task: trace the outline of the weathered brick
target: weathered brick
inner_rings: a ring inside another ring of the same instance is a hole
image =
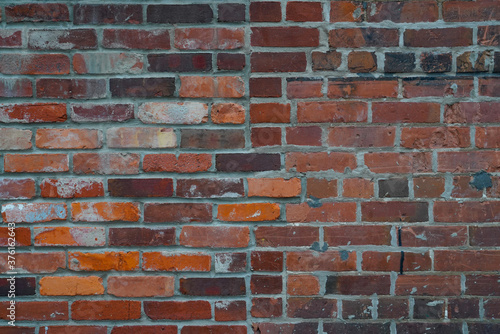
[[[214,312],[214,317],[216,321],[231,321],[246,320],[246,301],[221,301],[219,302],[215,302],[214,307],[215,305]]]
[[[424,152],[403,152],[399,153],[391,152],[379,152],[375,153],[366,153],[364,157],[365,164],[373,173],[406,173],[429,172],[431,171],[431,157],[430,153]]]
[[[452,53],[422,53],[420,57],[420,65],[422,70],[427,73],[433,73],[450,72],[452,68]]]
[[[316,52],[312,52],[312,67],[313,71],[330,71],[335,70],[341,65],[342,59],[341,60],[342,53],[335,51],[328,51],[324,53],[315,51]]]
[[[229,253],[215,253],[215,264],[214,268],[216,273],[241,272],[245,272],[247,265],[247,258],[246,253],[236,253],[233,252]]]
[[[248,197],[293,197],[300,196],[301,188],[300,179],[294,178],[288,180],[276,178],[258,179],[248,178]]]
[[[102,134],[99,130],[89,129],[38,129],[36,132],[36,145],[38,148],[53,149],[94,149],[102,147]]]
[[[4,168],[5,172],[28,172],[32,173],[51,172],[65,172],[69,170],[68,161],[68,156],[64,154],[4,154]]]
[[[342,317],[345,319],[372,319],[372,309],[373,311],[372,301],[369,299],[359,299],[355,300],[342,300]]]
[[[1,211],[2,217],[4,222],[21,223],[40,223],[67,219],[67,205],[64,203],[11,203],[9,204],[3,204]]]
[[[226,50],[239,49],[243,47],[245,38],[244,30],[241,28],[232,29],[226,28],[187,28],[183,29],[175,29],[175,37],[174,44],[176,48],[183,50]]]
[[[49,29],[45,30],[28,30],[28,48],[36,50],[70,50],[77,49],[82,50],[93,49],[97,49],[97,35],[95,29],[70,29],[66,30],[58,29]]]
[[[464,226],[413,226],[411,227],[403,227],[400,229],[401,237],[401,245],[405,247],[437,247],[458,246],[462,246],[466,245],[468,237],[467,228]]]
[[[29,199],[35,196],[35,180],[31,178],[0,178],[0,199],[4,200],[9,199]],[[2,133],[0,129],[0,134]]]
[[[342,29],[334,29],[329,31],[329,45],[333,48],[349,48],[372,47],[389,47],[398,46],[399,34],[397,29],[379,28],[346,28]]]
[[[25,130],[13,128],[0,128],[0,150],[26,150],[32,147],[31,141],[32,137],[32,132],[29,130]]]
[[[477,41],[479,45],[490,46],[496,46],[500,45],[500,36],[499,38],[500,30],[500,26],[490,25],[488,26],[479,26],[478,29],[478,41]]]
[[[141,30],[139,29],[104,29],[102,44],[104,48],[119,49],[133,49],[156,50],[166,50],[170,49],[170,35],[168,29]]]
[[[138,117],[142,122],[149,124],[159,123],[178,124],[198,124],[207,122],[208,116],[208,107],[205,103],[191,102],[176,103],[174,102],[147,102],[139,106]]]
[[[499,94],[498,89],[500,86],[500,79],[499,81],[497,77],[493,77],[489,78],[480,78],[479,81],[479,94],[483,96],[498,97],[500,96],[500,92]]]
[[[453,276],[427,275],[399,275],[396,281],[396,295],[408,295],[431,296],[455,296],[460,294],[461,289],[460,280],[460,276],[455,275]]]
[[[52,252],[48,253],[39,252],[35,253],[16,253],[16,271],[20,273],[55,273],[59,268],[66,269],[66,256],[65,252]],[[4,273],[8,272],[7,253],[4,253],[0,258],[0,272]],[[16,228],[17,231],[20,228]]]
[[[283,307],[281,298],[253,298],[252,301],[251,313],[252,317],[257,318],[276,318],[281,316]]]
[[[138,174],[139,170],[140,155],[133,153],[75,153],[73,156],[73,169],[74,173],[79,174]]]
[[[223,131],[219,130],[199,129],[181,129],[181,148],[210,149],[229,149],[244,148],[245,144],[245,135],[243,130],[235,129],[227,129]]]
[[[138,203],[116,202],[71,202],[72,219],[75,221],[90,222],[119,221],[123,221],[134,222],[139,220],[140,216],[140,211]]]
[[[244,83],[241,77],[208,77],[184,76],[180,78],[181,82],[181,87],[179,93],[180,97],[205,98],[209,97],[232,98],[239,98],[243,97],[245,90]]]
[[[210,154],[181,153],[178,157],[174,154],[148,154],[144,156],[143,165],[143,170],[146,172],[165,172],[188,173],[192,173],[206,171],[212,166],[212,158]]]
[[[178,197],[195,198],[218,198],[220,197],[225,198],[242,197],[244,193],[243,179],[218,178],[220,179],[177,179],[176,194]]]
[[[147,127],[122,127],[118,128],[108,128],[106,134],[107,142],[107,146],[111,148],[169,148],[177,146],[177,139],[173,129],[169,128]]]
[[[73,9],[73,23],[77,25],[82,24],[139,24],[143,22],[142,11],[142,5],[118,5],[110,4],[104,5],[100,4],[96,5],[88,4],[76,4]]]
[[[411,53],[403,53],[389,52],[385,53],[384,68],[384,72],[389,73],[399,73],[412,72],[415,68],[415,55]]]
[[[342,172],[348,168],[352,169],[356,169],[356,161],[354,155],[350,153],[336,152],[326,153],[328,152],[308,153],[294,152],[292,153],[287,153],[285,161],[287,170],[296,170],[297,172],[316,171],[321,171],[332,170],[338,172]]]
[[[0,97],[33,97],[33,86],[31,80],[24,78],[0,78]]]
[[[376,54],[372,52],[360,51],[354,51],[349,53],[348,58],[348,67],[351,72],[358,73],[364,73],[373,72],[377,70],[377,59]]]
[[[467,51],[456,57],[457,68],[457,72],[463,73],[482,72],[488,72],[489,67],[488,63],[493,62],[493,58],[490,52],[486,51],[482,52],[475,52]]]
[[[272,203],[254,203],[250,204],[219,204],[217,218],[224,221],[262,221],[277,220],[280,216],[280,208],[278,204]]]
[[[444,119],[445,123],[495,123],[500,120],[500,116],[496,111],[499,105],[498,103],[492,102],[460,102],[449,105],[445,105]]]
[[[68,320],[69,317],[68,312],[68,301],[20,301],[16,303],[16,321],[41,321]],[[1,319],[8,320],[7,316],[10,312],[6,308],[11,304],[7,301],[1,303],[2,306],[0,316]]]
[[[117,297],[169,297],[174,295],[174,286],[175,280],[173,276],[109,276],[107,280],[107,293]]]
[[[81,74],[140,74],[143,70],[143,59],[142,55],[131,53],[78,53],[73,56],[73,67],[76,73]]]
[[[72,104],[70,108],[71,110],[71,120],[78,123],[91,122],[123,122],[134,118],[134,110],[133,105],[129,104]],[[66,116],[65,112],[63,116]]]
[[[245,108],[241,105],[234,103],[218,103],[212,105],[211,112],[211,119],[214,124],[244,124],[246,116],[245,113]]]
[[[365,10],[362,2],[356,1],[332,1],[330,4],[331,9],[330,14],[330,22],[361,22],[365,20]]]
[[[34,242],[35,246],[71,246],[94,247],[105,246],[105,229],[102,227],[76,227],[59,226],[55,227],[34,227]]]
[[[320,253],[312,251],[302,251],[300,252],[287,252],[287,256],[286,265],[288,270],[295,271],[350,271],[355,270],[356,264],[356,255],[354,252],[342,251],[327,251]],[[387,287],[387,292],[389,289],[389,284]]]
[[[34,3],[30,4],[10,5],[5,7],[5,18],[7,22],[53,22],[70,21],[69,14],[67,5],[63,4],[52,3],[42,4],[44,3],[38,4]]]
[[[38,75],[54,75],[69,74],[70,66],[69,57],[61,54],[42,54],[38,55],[20,54],[4,54],[0,56],[0,73],[5,74]]]
[[[362,271],[381,271],[386,272],[390,271],[397,272],[401,270],[405,272],[422,271],[426,271],[431,270],[431,259],[429,253],[422,253],[404,252],[404,260],[402,263],[403,252],[383,252],[367,251],[363,252],[362,263]]]
[[[500,19],[500,12],[494,5],[493,1],[468,2],[456,1],[446,1],[443,5],[443,20],[451,22],[459,22],[482,21],[496,20]]]
[[[287,300],[288,307],[287,312],[288,317],[294,318],[313,319],[321,318],[325,318],[329,319],[337,317],[337,300],[333,299],[319,298],[302,298],[294,297]]]
[[[470,96],[473,90],[473,80],[470,78],[464,78],[458,77],[455,79],[446,79],[425,77],[427,78],[407,78],[403,79],[403,97],[407,98],[433,96],[445,96],[466,97]]]
[[[5,123],[31,123],[54,122],[65,122],[67,118],[66,111],[66,104],[46,103],[38,103],[36,104],[6,104],[0,105],[0,122]]]
[[[423,29],[418,30],[408,29],[404,31],[404,45],[410,47],[455,47],[472,45],[472,28],[459,27],[461,28]]]

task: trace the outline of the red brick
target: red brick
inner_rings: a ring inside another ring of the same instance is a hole
[[[180,236],[180,244],[187,247],[198,247],[221,248],[240,248],[248,246],[250,237],[248,227],[224,226],[183,226]]]
[[[282,129],[277,127],[260,127],[256,128],[251,128],[251,137],[252,147],[275,146],[282,145]]]
[[[70,66],[70,62],[68,56],[61,54],[37,54],[39,55],[31,54],[30,55],[24,54],[4,54],[0,56],[0,73],[7,74],[41,75],[45,74],[50,75],[69,74]]]
[[[283,288],[282,283],[283,281],[281,276],[272,275],[251,275],[250,285],[251,291],[253,295],[262,294],[280,294]]]
[[[212,204],[202,203],[146,203],[144,207],[144,221],[149,223],[170,222],[209,222],[212,218]]]
[[[404,45],[411,47],[450,47],[467,46],[472,45],[472,28],[459,27],[461,28],[426,29],[415,30],[409,29],[405,30],[404,35]]]
[[[286,262],[287,270],[296,271],[349,271],[356,270],[356,255],[354,252],[340,251],[328,251],[320,253],[312,251],[303,251],[299,252],[287,252],[287,258]]]
[[[250,78],[249,85],[250,97],[279,97],[282,95],[281,90],[281,78]]]
[[[211,119],[214,124],[244,124],[246,116],[245,115],[245,108],[239,104],[231,103],[220,103],[216,104],[213,104],[211,110]]]
[[[328,145],[336,147],[391,147],[394,145],[395,135],[395,127],[333,127],[329,129],[328,140]]]
[[[144,311],[149,318],[153,320],[159,320],[164,319],[180,321],[185,320],[210,319],[212,314],[211,309],[211,304],[207,301],[144,301]]]
[[[335,203],[324,203],[318,207],[311,207],[308,203],[292,204],[286,204],[286,214],[288,222],[297,222],[301,223],[318,222],[352,222],[356,220],[356,206],[354,202],[339,202]]]
[[[414,196],[417,198],[437,198],[442,196],[445,190],[445,181],[443,177],[434,177],[428,176],[430,177],[417,177],[413,179],[414,189]]]
[[[79,227],[58,226],[54,227],[34,227],[34,242],[35,246],[71,246],[94,247],[104,246],[106,241],[105,230],[103,227]]]
[[[391,201],[389,202],[365,202],[361,203],[362,220],[372,222],[423,222],[428,221],[428,202],[403,202]]]
[[[479,81],[479,95],[484,96],[496,97],[500,97],[500,93],[498,92],[500,85],[500,81],[497,77],[494,77],[490,78],[480,78]],[[500,45],[500,42],[496,43]]]
[[[146,179],[143,178],[139,179],[108,179],[108,191],[110,196],[119,197],[171,197],[173,194],[173,183],[172,179]]]
[[[258,104],[250,104],[250,123],[286,123],[290,122],[290,116],[291,108],[290,104],[270,103],[262,103]]]
[[[328,276],[326,284],[326,294],[360,295],[373,295],[371,294],[386,295],[390,293],[390,275],[382,275],[380,276]]]
[[[349,78],[345,79],[330,79],[328,82],[328,92],[327,94],[329,98],[366,98],[370,99],[375,98],[380,98],[397,97],[398,91],[398,84],[397,80],[386,79],[356,78]]]
[[[68,309],[68,301],[17,301],[15,305],[16,306],[15,321],[54,321],[69,320]],[[10,302],[6,301],[1,303],[0,318],[6,320],[10,319],[6,316],[9,314],[7,308]]]
[[[291,27],[253,27],[251,37],[251,46],[272,47],[315,47],[319,46],[319,30],[315,28]]]
[[[286,140],[288,145],[311,146],[321,146],[322,142],[322,128],[315,126],[310,126],[306,127],[286,127]]]
[[[257,246],[266,247],[310,246],[315,242],[319,242],[319,231],[317,227],[307,226],[259,226],[254,229],[255,234],[255,238]]]
[[[369,198],[373,197],[374,193],[374,182],[370,180],[366,179],[358,178],[354,178],[350,179],[343,179],[343,197],[352,198]]]
[[[324,240],[329,246],[372,245],[384,245],[389,246],[391,243],[391,226],[373,225],[364,225],[360,226],[352,225],[343,225],[341,226],[328,226],[324,227]]]
[[[203,253],[186,253],[182,254],[163,252],[144,252],[143,255],[142,269],[145,271],[176,271],[174,272],[183,271],[210,271],[211,265],[211,256]]]
[[[455,173],[460,172],[476,172],[480,170],[484,170],[488,172],[498,172],[500,169],[500,152],[496,151],[465,151],[461,152],[442,152],[438,153],[438,171],[443,172],[451,172]]]
[[[219,204],[217,218],[224,221],[264,221],[275,220],[279,219],[280,215],[280,205],[273,203],[250,203],[246,204]]]
[[[140,216],[140,211],[138,203],[116,202],[73,202],[71,205],[72,217],[73,221],[92,222],[126,221],[131,222],[135,222],[139,220]]]
[[[331,1],[330,4],[331,8],[330,15],[330,22],[361,22],[365,20],[365,10],[362,2],[356,1]]]
[[[476,127],[476,136],[475,140],[476,144],[476,147],[481,148],[500,148],[500,127]]]
[[[26,4],[6,6],[5,9],[6,22],[53,22],[70,21],[68,7],[64,4],[56,4],[49,3],[45,4]]]
[[[249,11],[250,15],[250,22],[277,22],[281,21],[281,6],[279,2],[251,2]]]
[[[391,152],[382,152],[378,153],[366,153],[364,157],[365,164],[373,173],[415,173],[430,172],[432,168],[431,163],[431,154],[426,152],[403,152],[399,153]]]
[[[294,178],[288,180],[279,178],[270,178],[260,179],[248,178],[248,197],[295,197],[300,195],[301,190],[301,186],[300,179]]]
[[[69,170],[68,157],[66,154],[25,154],[4,154],[4,168],[5,172],[26,172],[30,173],[57,172],[65,172]]]
[[[107,327],[103,326],[44,326],[39,329],[39,334],[67,334],[68,332],[72,333],[85,334],[107,334]]]
[[[313,295],[318,295],[320,292],[320,284],[319,280],[316,276],[310,275],[289,275],[287,279],[287,294],[291,296],[295,296],[300,295],[304,296]]]
[[[71,117],[72,121],[80,123],[83,122],[121,122],[134,118],[134,107],[130,104],[100,104],[102,105],[94,104],[71,104]]]
[[[305,22],[311,21],[315,22],[319,22],[323,20],[322,7],[322,2],[312,2],[295,1],[286,3],[286,21]]]
[[[404,252],[404,261],[402,267],[401,264],[402,252],[386,252],[364,251],[362,259],[362,271],[380,271],[385,272],[390,271],[397,272],[401,270],[405,272],[422,271],[427,271],[431,270],[431,259],[429,253],[420,253]]]
[[[446,79],[434,78],[409,78],[407,79],[403,79],[403,97],[407,98],[433,96],[440,97],[446,96],[463,97],[469,97],[474,89],[473,84],[473,80],[469,78]]]
[[[282,298],[252,298],[251,316],[255,318],[274,318],[282,316]]]
[[[188,173],[192,173],[206,171],[212,166],[212,158],[210,154],[181,153],[178,157],[174,154],[147,154],[144,156],[143,167],[144,172],[165,172]]]
[[[411,227],[402,227],[400,231],[401,235],[401,245],[405,247],[439,247],[462,246],[466,246],[468,238],[467,227],[463,226],[413,226]]]
[[[144,30],[138,29],[104,29],[103,34],[102,46],[105,48],[118,49],[134,49],[157,50],[166,50],[170,49],[170,38],[169,31],[165,29]]]
[[[437,222],[465,222],[469,223],[478,222],[494,222],[498,220],[500,216],[500,202],[493,201],[479,202],[450,202],[436,202],[434,206],[434,217]]]
[[[314,123],[318,122],[335,123],[342,123],[365,122],[367,121],[367,116],[368,110],[366,102],[353,102],[339,101],[337,102],[299,102],[297,105],[297,118],[299,123]]]
[[[409,2],[400,1],[396,2],[375,3],[375,9],[369,10],[368,13],[368,22],[381,22],[388,20],[397,23],[401,23],[406,22],[410,23],[425,22],[433,22],[439,20],[438,5],[436,2],[428,1],[421,1]]]
[[[44,179],[40,182],[41,196],[49,198],[71,198],[94,197],[104,197],[104,187],[102,179],[84,178],[60,178],[58,179]]]
[[[244,148],[245,144],[245,132],[241,129],[225,129],[224,131],[212,129],[181,129],[181,141],[180,148],[211,149],[231,149]],[[174,139],[173,143],[175,146],[176,142]]]
[[[12,203],[10,204],[3,204],[1,212],[4,223],[10,222],[17,223],[40,223],[67,219],[67,205],[64,203]]]
[[[254,271],[275,271],[280,272],[283,268],[283,252],[269,251],[251,251],[251,269]]]
[[[29,199],[35,196],[35,183],[34,179],[30,178],[18,179],[20,178],[0,178],[0,199]]]
[[[250,59],[251,63],[251,72],[303,72],[306,70],[307,62],[305,52],[281,52],[277,53],[267,52],[253,52]]]
[[[486,319],[496,319],[499,317],[500,313],[500,300],[498,299],[488,299],[484,301],[484,315]]]
[[[114,334],[127,334],[133,332],[139,332],[143,334],[177,334],[178,330],[177,331],[177,326],[171,325],[156,325],[152,326],[117,326],[113,327],[111,333]]]
[[[401,133],[401,147],[420,149],[431,148],[433,149],[438,148],[464,148],[470,146],[470,139],[469,128],[463,127],[414,127],[410,128],[402,128]]]
[[[246,320],[246,301],[217,301],[214,305],[215,316],[214,317],[216,321],[233,321]]]
[[[36,145],[38,148],[51,149],[94,149],[102,147],[102,134],[99,130],[87,129],[38,129],[36,132]]]
[[[455,1],[447,1],[443,3],[443,17],[444,21],[453,22],[487,21],[494,20],[500,20],[500,11],[496,7],[494,1],[484,1],[473,2]]]
[[[482,197],[483,191],[475,188],[471,184],[473,177],[469,176],[453,176],[453,186],[451,194],[451,197],[456,198],[477,198]]]
[[[427,275],[398,275],[396,282],[396,289],[395,291],[396,295],[407,295],[430,296],[456,296],[461,294],[461,280],[460,276],[449,276]]]
[[[36,50],[71,50],[78,49],[82,50],[91,49],[97,49],[97,35],[95,29],[69,29],[65,30],[61,29],[47,29],[45,30],[29,30],[28,35],[28,48]]]
[[[228,326],[216,325],[192,326],[186,325],[181,329],[181,334],[223,334],[227,333],[236,334],[247,334],[247,326],[237,325]]]
[[[343,29],[334,29],[329,31],[329,45],[333,48],[349,48],[372,47],[391,47],[398,46],[399,38],[399,33],[397,29],[377,28],[345,28]]]
[[[495,247],[500,246],[500,227],[496,226],[479,227],[473,226],[469,226],[470,242],[470,246]]]
[[[94,300],[76,300],[71,305],[71,316],[73,320],[130,320],[139,319],[141,316],[141,301],[113,300],[108,300],[104,301]]]
[[[243,28],[230,29],[228,28],[219,28],[215,29],[211,28],[188,28],[184,29],[175,29],[175,40],[174,44],[176,48],[183,50],[210,50],[214,49],[221,50],[225,50],[238,49],[243,47],[245,43],[245,36]]]
[[[179,91],[179,96],[182,97],[203,98],[210,97],[233,98],[239,98],[243,97],[245,90],[244,83],[241,77],[213,77],[203,76],[205,77],[197,76],[183,76],[180,78],[181,82],[181,87]]]
[[[298,172],[315,171],[332,170],[338,172],[344,172],[345,168],[355,169],[357,164],[354,155],[350,153],[338,152],[333,152],[329,153],[325,152],[310,153],[295,152],[291,153],[287,153],[285,161],[286,161],[286,167],[289,171],[293,169]]]
[[[72,252],[68,252],[68,269],[75,271],[108,271],[112,270],[123,271],[133,271],[139,269],[139,252],[135,251],[129,252],[115,252],[93,253]]]
[[[2,35],[1,37],[0,35],[0,48],[17,48],[22,46],[23,45],[22,38],[22,34],[23,34],[21,30],[11,29],[4,29]]]
[[[5,104],[0,106],[0,121],[4,123],[31,123],[54,122],[65,122],[67,118],[66,111],[66,104],[44,103],[39,103],[37,104]]]
[[[16,253],[16,272],[33,273],[51,273],[56,272],[59,268],[64,269],[66,268],[66,254],[63,252],[57,252],[43,253],[40,252],[36,253]],[[5,273],[9,271],[7,261],[7,253],[4,253],[0,258],[0,272]]]
[[[103,24],[139,24],[143,22],[142,7],[141,5],[117,5],[111,4],[105,5],[99,4],[95,5],[89,4],[76,4],[73,9],[74,11],[73,23],[76,25],[83,24],[92,24],[96,25]]]
[[[337,189],[337,180],[320,179],[312,178],[307,178],[307,190],[306,194],[311,198],[315,197],[318,198],[322,198],[337,197],[338,194]]]
[[[440,105],[436,103],[416,102],[412,103],[390,102],[373,102],[372,107],[373,112],[372,121],[375,123],[438,123],[440,119]]]
[[[73,156],[73,170],[75,174],[102,174],[106,175],[113,174],[118,174],[122,175],[127,174],[138,174],[139,171],[140,155],[133,153],[75,153]]]
[[[15,246],[20,247],[31,246],[31,232],[29,227],[16,227],[15,232]],[[0,246],[6,247],[10,244],[9,240],[12,236],[12,230],[7,227],[0,227]]]
[[[294,78],[287,78],[287,97],[290,99],[297,99],[319,97],[323,97],[322,86],[323,88],[323,81],[321,80],[310,79]]]
[[[461,272],[478,271],[494,271],[498,269],[498,262],[500,259],[500,252],[497,250],[436,250],[434,253],[434,267],[436,271],[457,271]]]
[[[337,300],[333,299],[319,298],[289,298],[287,302],[288,305],[287,312],[288,317],[293,318],[301,318],[310,319],[325,318],[329,319],[337,317]],[[314,330],[318,329],[315,326]]]
[[[500,296],[500,285],[497,284],[500,277],[497,275],[467,275],[465,285],[466,288],[465,293],[467,295],[490,296]]]
[[[103,79],[36,79],[36,93],[37,97],[44,98],[71,99],[98,99],[106,97],[106,81]]]

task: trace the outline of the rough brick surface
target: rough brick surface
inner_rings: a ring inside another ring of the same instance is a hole
[[[500,8],[497,0],[184,0],[32,1],[0,1],[0,214],[0,296],[0,319],[10,321],[10,275],[16,278],[16,325],[0,324],[0,333],[153,334],[263,334],[452,333],[487,334],[500,332],[500,173]]]

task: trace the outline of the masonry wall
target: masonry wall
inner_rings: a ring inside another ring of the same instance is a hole
[[[2,201],[0,305],[1,333],[77,334],[308,333],[500,333],[500,287],[500,5],[499,1],[244,1],[72,1],[53,3],[2,0],[0,40],[0,197]],[[15,327],[8,324],[10,300],[15,300]],[[15,276],[15,299],[9,298],[10,276]]]

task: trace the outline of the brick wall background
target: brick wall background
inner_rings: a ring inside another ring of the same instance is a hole
[[[53,3],[2,0],[0,40],[0,193],[2,218],[0,271],[0,317],[8,321],[9,229],[15,222],[16,328],[3,322],[1,333],[85,334],[124,333],[287,333],[500,333],[500,65],[500,3],[496,0],[458,1],[168,1],[72,1]]]

